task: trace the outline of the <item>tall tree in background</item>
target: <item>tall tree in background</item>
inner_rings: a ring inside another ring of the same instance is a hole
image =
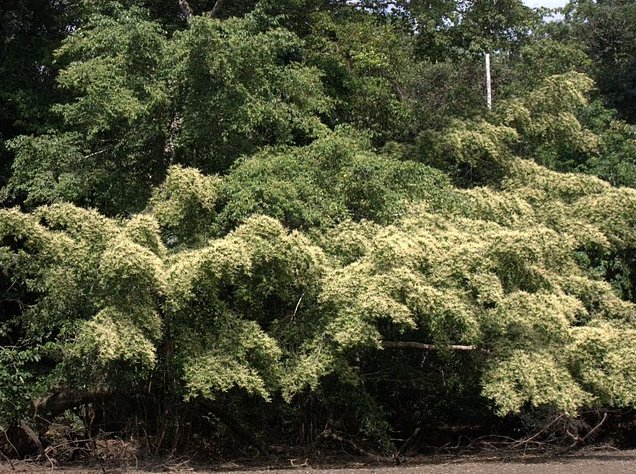
[[[585,45],[587,53],[593,61],[592,72],[601,93],[606,98],[608,105],[617,109],[623,117],[632,123],[636,120],[636,54],[634,45],[636,44],[636,4],[630,0],[579,0],[570,2],[565,8],[566,22],[572,30],[571,34]]]
[[[5,185],[9,175],[12,155],[6,148],[6,141],[20,134],[36,132],[40,133],[54,123],[55,119],[50,112],[50,106],[64,96],[63,92],[55,88],[55,84],[58,67],[55,63],[53,53],[63,39],[77,24],[80,16],[79,1],[21,0],[6,0],[0,6],[0,184]]]

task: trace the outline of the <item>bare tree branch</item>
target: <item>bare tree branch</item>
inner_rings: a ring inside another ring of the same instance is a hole
[[[476,346],[472,345],[460,345],[440,346],[432,344],[429,344],[412,341],[383,341],[381,345],[385,348],[411,348],[431,351],[447,349],[455,351],[482,351],[487,352],[487,351]]]
[[[225,0],[216,0],[214,6],[211,11],[210,10],[209,16],[214,17],[218,17],[218,15],[223,6]]]
[[[33,400],[32,404],[35,414],[45,412],[50,414],[56,416],[68,409],[76,407],[80,405],[100,400],[104,400],[113,396],[115,392],[99,390],[89,391],[61,390],[50,395],[44,398]]]

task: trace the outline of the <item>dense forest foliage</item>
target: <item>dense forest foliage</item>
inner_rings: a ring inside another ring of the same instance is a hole
[[[527,7],[519,0],[4,0],[0,8],[0,430],[0,451],[11,457],[46,448],[53,424],[90,441],[102,433],[135,441],[149,453],[259,451],[263,454],[287,445],[312,449],[330,445],[358,452],[395,453],[444,426],[524,436],[553,425],[573,447],[586,442],[591,428],[609,417],[633,428],[636,387],[636,4],[633,0],[572,0],[559,13]],[[492,61],[493,108],[485,104],[484,54]]]

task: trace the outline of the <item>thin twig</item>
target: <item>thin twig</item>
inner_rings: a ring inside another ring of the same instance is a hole
[[[373,454],[367,451],[360,447],[355,443],[351,440],[343,437],[332,431],[327,429],[323,432],[322,436],[333,439],[342,443],[348,444],[353,449],[360,454],[371,457],[375,457]]]
[[[15,452],[17,457],[20,457],[20,453],[19,452],[15,446],[11,441],[7,434],[6,430],[1,430],[7,442],[12,449],[13,447],[14,452]]]
[[[303,298],[306,292],[306,289],[301,295],[296,305],[293,313],[291,317],[292,322],[297,313]]]
[[[573,436],[568,432],[569,435],[574,438],[574,442],[572,444],[560,451],[560,455],[571,450],[582,444],[592,435],[600,429],[600,428],[605,422],[608,416],[607,412],[605,412],[600,422],[595,426],[583,437],[576,436],[576,437]]]
[[[83,158],[84,160],[98,155],[103,153],[107,151],[107,149],[102,149],[84,156]]]
[[[512,447],[515,448],[525,444],[529,443],[535,439],[558,421],[563,418],[563,414],[560,415],[554,419],[540,430],[529,438],[521,440],[513,445]]]
[[[6,461],[10,464],[12,470],[15,471],[15,468],[13,463],[11,459],[5,454],[0,449],[0,455],[1,453],[5,460]]]

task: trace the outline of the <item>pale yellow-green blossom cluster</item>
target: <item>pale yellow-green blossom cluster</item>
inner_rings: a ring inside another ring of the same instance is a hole
[[[0,211],[1,260],[4,270],[38,297],[23,313],[33,339],[57,333],[57,364],[51,384],[71,384],[80,379],[85,386],[107,386],[123,382],[137,383],[162,360],[174,368],[184,399],[209,398],[236,388],[269,400],[279,394],[289,401],[300,391],[317,388],[327,374],[357,380],[356,361],[370,350],[379,355],[397,350],[394,342],[410,341],[452,357],[455,345],[475,352],[472,370],[481,374],[481,395],[492,400],[498,414],[517,412],[527,405],[552,406],[571,414],[583,407],[595,405],[632,406],[636,401],[636,377],[633,345],[636,338],[636,309],[579,258],[587,249],[609,255],[635,246],[636,190],[615,188],[595,178],[553,172],[527,161],[511,158],[501,188],[446,189],[445,199],[415,201],[390,225],[348,220],[322,231],[291,231],[270,216],[254,215],[224,236],[169,244],[182,226],[192,227],[182,219],[214,209],[220,178],[205,178],[192,169],[173,168],[145,213],[115,220],[66,204],[43,207],[27,214],[14,209]]]

